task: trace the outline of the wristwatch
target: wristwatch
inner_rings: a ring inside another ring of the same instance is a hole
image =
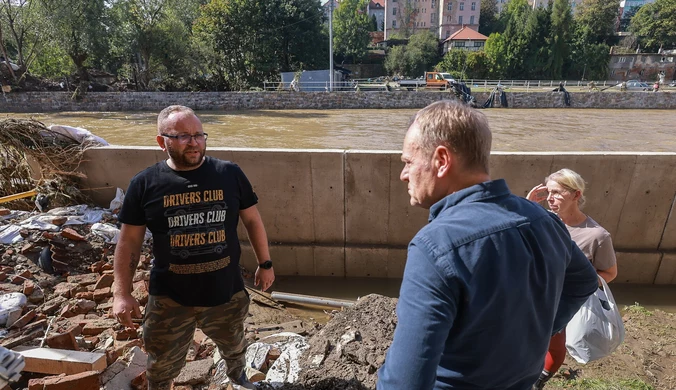
[[[258,265],[262,269],[267,269],[265,270],[272,268],[272,264],[273,265],[271,260],[268,260]]]

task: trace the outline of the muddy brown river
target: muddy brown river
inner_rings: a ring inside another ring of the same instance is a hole
[[[493,151],[587,151],[676,152],[676,110],[547,109],[488,109],[481,111],[487,115],[494,134]],[[209,135],[209,146],[232,147],[313,149],[349,149],[400,150],[407,123],[416,110],[411,109],[357,110],[256,110],[223,112],[215,111],[197,112],[204,124],[204,129]],[[34,117],[47,125],[56,124],[83,127],[113,144],[155,146],[155,123],[157,113],[143,112],[61,112],[63,113],[4,114],[0,117]]]

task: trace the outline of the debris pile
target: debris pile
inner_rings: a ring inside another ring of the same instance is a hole
[[[124,328],[112,317],[113,256],[118,230],[118,220],[112,210],[79,205],[54,209],[44,212],[30,212],[0,208],[0,345],[21,352],[26,361],[23,384],[30,389],[59,389],[63,388],[84,389],[141,389],[145,386],[145,367],[147,357],[143,350],[141,321],[135,321],[135,329]],[[302,351],[307,348],[306,335],[314,331],[317,325],[299,319],[265,293],[249,289],[251,299],[250,314],[245,322],[246,336],[253,347],[247,354],[247,373],[254,381],[265,380],[267,373],[273,372],[272,380],[280,382],[298,377],[298,369],[287,370],[295,365]],[[232,385],[225,375],[225,365],[214,343],[198,329],[188,353],[188,363],[175,383],[177,389],[229,389]],[[148,282],[152,258],[149,234],[133,280],[133,296],[140,302],[142,310],[148,299]],[[252,279],[253,275],[243,270],[245,278]]]

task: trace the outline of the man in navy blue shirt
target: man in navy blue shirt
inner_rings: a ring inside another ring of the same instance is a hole
[[[491,133],[484,115],[459,102],[439,101],[417,112],[405,137],[402,160],[405,164],[400,179],[407,182],[411,205],[430,209],[429,224],[422,228],[409,244],[407,262],[397,307],[398,322],[393,341],[379,374],[378,389],[388,390],[461,389],[530,389],[540,373],[551,336],[563,328],[583,303],[598,287],[597,276],[591,264],[571,239],[567,229],[557,216],[534,203],[511,194],[504,180],[491,180],[488,173],[491,144]]]

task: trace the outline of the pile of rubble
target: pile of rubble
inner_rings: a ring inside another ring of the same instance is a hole
[[[125,329],[112,317],[113,254],[118,232],[116,216],[109,210],[80,205],[51,210],[43,213],[17,211],[0,208],[0,345],[21,352],[26,362],[23,381],[11,387],[46,390],[71,389],[83,390],[104,388],[113,390],[145,388],[145,371],[146,359],[141,338],[141,320],[135,322],[136,329]],[[305,336],[316,329],[317,324],[302,321],[264,293],[249,289],[252,302],[246,324],[246,336],[252,344],[247,353],[247,373],[253,382],[264,380],[277,386],[298,378],[297,360],[303,350],[309,348]],[[225,364],[213,342],[198,329],[188,355],[186,366],[175,382],[175,389],[229,389],[233,387],[225,375]],[[149,239],[144,245],[140,261],[133,280],[133,296],[144,306],[148,298],[148,283],[151,264]],[[249,282],[252,275],[243,270]]]

